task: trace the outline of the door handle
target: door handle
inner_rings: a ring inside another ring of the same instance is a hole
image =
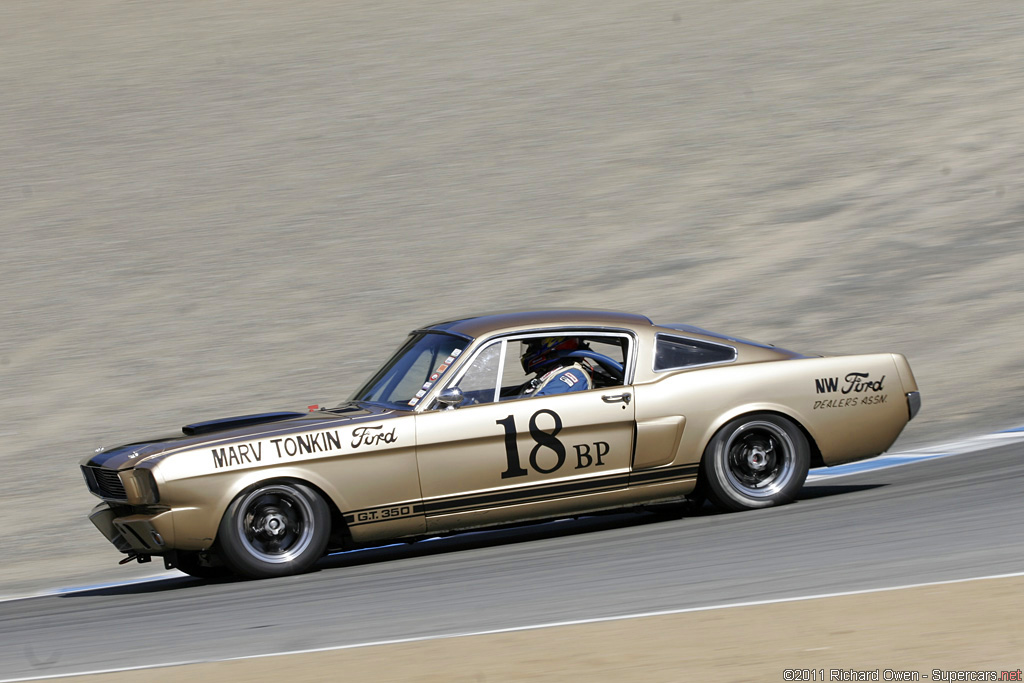
[[[602,400],[606,403],[616,403],[621,402],[629,404],[631,400],[631,393],[621,393],[623,394],[611,395],[603,395]]]

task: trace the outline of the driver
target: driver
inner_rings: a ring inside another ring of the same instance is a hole
[[[521,358],[522,367],[526,373],[536,373],[535,377],[528,382],[520,393],[521,397],[550,395],[589,390],[593,385],[590,373],[583,365],[570,356],[573,351],[588,349],[586,344],[573,337],[549,337],[528,341]]]

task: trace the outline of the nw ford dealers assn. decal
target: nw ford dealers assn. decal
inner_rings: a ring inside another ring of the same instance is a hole
[[[835,377],[815,378],[815,388],[817,394],[839,394],[840,397],[821,399],[814,402],[813,409],[843,408],[861,405],[870,405],[886,403],[888,398],[888,394],[882,393],[884,389],[885,374],[875,380],[867,372],[850,372],[843,378]]]

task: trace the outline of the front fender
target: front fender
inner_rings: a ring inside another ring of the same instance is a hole
[[[320,490],[341,512],[351,508],[343,494],[327,478],[310,469],[283,465],[273,467],[220,473],[168,482],[158,480],[162,501],[170,502],[173,511],[175,547],[184,550],[208,550],[215,541],[220,523],[229,505],[242,492],[261,483],[286,479],[307,483]],[[182,501],[177,506],[172,501]]]

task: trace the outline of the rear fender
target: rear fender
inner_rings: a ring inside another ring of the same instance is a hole
[[[823,464],[820,451],[815,436],[804,424],[805,420],[801,414],[790,407],[775,403],[765,402],[740,405],[722,414],[710,424],[708,428],[701,437],[701,458],[712,438],[729,422],[742,416],[758,413],[770,413],[786,418],[795,424],[807,437],[812,456],[812,466]]]

